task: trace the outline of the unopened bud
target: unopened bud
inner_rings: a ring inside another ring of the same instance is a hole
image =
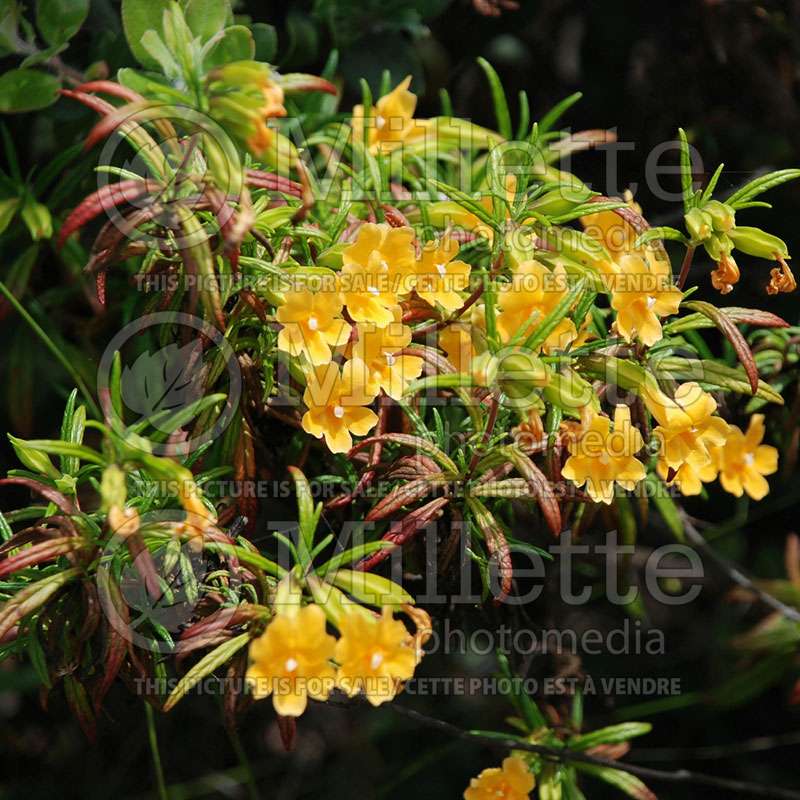
[[[737,227],[728,234],[735,247],[742,252],[752,256],[766,259],[775,260],[775,253],[784,258],[788,258],[788,248],[785,242],[778,237],[754,227]]]

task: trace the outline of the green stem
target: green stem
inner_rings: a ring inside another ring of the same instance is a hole
[[[145,706],[149,741],[156,778],[159,800],[168,800],[168,796],[158,747],[154,716],[153,707],[146,701]]]
[[[36,333],[43,342],[72,377],[86,400],[92,412],[98,419],[102,418],[101,412],[88,388],[82,378],[68,359],[58,348],[52,340],[2,281],[0,281],[0,290],[20,315]]]
[[[230,732],[230,738],[239,763],[243,771],[249,794],[250,800],[260,800],[260,797],[251,766],[236,730]]]

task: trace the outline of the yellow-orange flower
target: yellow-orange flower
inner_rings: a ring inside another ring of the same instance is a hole
[[[361,227],[357,239],[343,254],[343,265],[339,281],[339,294],[353,320],[359,322],[372,322],[380,326],[389,325],[394,319],[394,308],[397,304],[399,295],[409,292],[413,287],[414,250],[413,246],[414,232],[410,227],[394,228],[384,224],[366,223]]]
[[[534,777],[530,772],[525,761],[518,757],[510,756],[503,760],[502,767],[494,767],[483,770],[478,777],[471,779],[470,785],[465,791],[463,795],[464,800],[527,800],[536,783]]]
[[[379,327],[373,323],[356,323],[357,341],[353,343],[352,354],[353,358],[362,360],[366,365],[369,372],[367,383],[367,391],[377,395],[381,388],[387,395],[400,400],[410,381],[418,377],[422,373],[423,361],[417,356],[397,355],[398,352],[411,343],[411,329],[397,319],[386,327]]]
[[[354,106],[350,123],[352,127],[354,138],[358,141],[363,141],[365,123],[368,127],[368,148],[374,154],[380,150],[385,152],[397,148],[407,140],[423,136],[429,124],[427,120],[414,120],[413,115],[416,108],[417,98],[409,89],[412,76],[408,76],[390,92],[379,99],[366,115],[362,104]]]
[[[311,377],[304,393],[304,402],[308,408],[302,419],[302,426],[304,430],[317,438],[323,438],[331,452],[347,452],[352,446],[352,435],[366,435],[377,422],[377,415],[365,406],[373,401],[376,393],[368,391],[367,384],[369,372],[366,364],[359,359],[353,359],[345,363],[340,374],[338,364],[333,363],[317,368]]]
[[[439,334],[438,345],[444,352],[451,364],[455,367],[457,372],[465,374],[470,374],[471,360],[476,353],[471,334],[471,326],[463,323],[453,323],[444,328]]]
[[[522,331],[521,343],[547,316],[568,292],[567,277],[564,267],[559,263],[552,272],[537,261],[527,261],[520,264],[513,273],[511,281],[502,287],[498,299],[499,313],[497,317],[497,329],[504,343]],[[549,335],[542,346],[545,351],[564,350],[577,338],[577,331],[572,320],[565,317]]]
[[[717,409],[717,404],[711,395],[701,389],[697,382],[687,382],[678,387],[672,400],[658,389],[646,387],[642,395],[649,410],[659,423],[652,433],[660,442],[659,459],[668,467],[676,470],[688,461],[695,470],[710,462],[709,447],[723,445],[729,432],[729,425],[719,417],[714,415]]]
[[[638,482],[645,477],[645,466],[634,457],[643,445],[643,440],[639,430],[631,423],[629,407],[620,404],[615,410],[613,432],[609,418],[592,413],[585,428],[575,439],[568,441],[569,456],[562,470],[562,475],[580,487],[585,483],[586,491],[595,502],[611,503],[614,496],[614,482],[629,492],[633,490]]]
[[[709,452],[711,457],[709,462],[699,467],[695,465],[695,458],[685,462],[673,473],[672,480],[668,480],[670,469],[664,460],[659,460],[656,467],[657,472],[668,485],[676,485],[684,496],[695,496],[700,494],[703,483],[707,483],[716,479],[718,474],[718,459],[714,454],[722,448],[716,447],[710,447]]]
[[[284,326],[278,336],[278,348],[296,356],[305,353],[313,365],[320,366],[331,362],[332,352],[331,347],[346,344],[352,327],[336,316],[342,311],[342,303],[335,293],[323,291],[312,292],[306,285],[295,285],[286,294],[286,303],[276,310],[276,320]]]
[[[736,426],[731,426],[725,446],[717,449],[711,455],[718,465],[720,483],[726,491],[738,497],[745,493],[755,500],[760,500],[769,493],[769,484],[764,476],[777,472],[778,458],[777,448],[761,443],[765,434],[764,415],[755,413],[750,419],[749,426],[746,433]]]
[[[682,297],[680,289],[669,283],[669,267],[665,261],[653,259],[648,263],[638,255],[622,255],[618,261],[618,271],[607,277],[612,293],[611,307],[618,312],[616,322],[617,330],[626,340],[631,341],[637,336],[646,346],[651,346],[662,338],[661,317],[677,313]]]
[[[448,311],[453,312],[459,309],[464,303],[458,292],[465,290],[469,282],[470,268],[469,264],[455,259],[459,251],[459,244],[446,234],[438,240],[426,244],[419,258],[415,261],[414,270],[416,277],[415,287],[418,295],[432,306],[438,303]]]
[[[300,716],[306,708],[308,697],[325,701],[334,685],[336,672],[330,662],[336,646],[336,639],[326,632],[326,616],[318,605],[308,605],[291,613],[279,613],[271,621],[262,635],[250,643],[251,664],[247,672],[247,680],[256,699],[262,699],[272,694],[275,711],[283,716]]]
[[[337,677],[337,685],[351,697],[363,690],[366,699],[375,707],[394,698],[402,682],[412,677],[417,662],[415,648],[411,645],[408,631],[403,623],[393,618],[391,607],[386,606],[377,620],[371,618],[361,611],[353,611],[344,617],[340,628],[342,637],[337,642],[334,658],[340,666]]]

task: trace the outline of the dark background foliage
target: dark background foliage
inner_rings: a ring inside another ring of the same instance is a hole
[[[653,224],[677,224],[679,207],[652,195],[643,181],[647,155],[683,126],[705,160],[706,177],[721,160],[727,164],[719,186],[734,188],[758,170],[797,166],[800,147],[800,96],[797,89],[800,48],[800,2],[693,0],[677,3],[559,0],[529,0],[495,18],[480,15],[468,0],[250,2],[236,10],[276,27],[280,44],[276,60],[281,68],[319,72],[331,47],[339,47],[345,109],[360,99],[357,79],[364,75],[376,91],[382,69],[389,68],[395,82],[412,73],[421,116],[439,113],[439,89],[448,89],[456,114],[492,126],[491,96],[475,57],[484,56],[497,68],[512,101],[519,90],[527,90],[535,118],[575,90],[585,95],[564,120],[571,129],[610,128],[636,149],[619,151],[617,185],[607,185],[607,154],[601,151],[575,156],[573,169],[599,191],[620,191],[635,181],[641,187],[636,195]],[[726,706],[694,691],[722,685],[740,665],[725,644],[731,634],[760,619],[759,611],[725,603],[726,584],[709,567],[704,592],[689,612],[654,621],[667,632],[666,655],[657,658],[587,657],[584,668],[596,676],[665,675],[682,679],[684,705],[653,714],[654,732],[637,745],[629,758],[668,768],[686,766],[722,775],[790,786],[797,784],[797,709],[787,706],[793,674],[783,661],[777,678],[746,679]],[[498,753],[450,742],[384,710],[369,713],[318,706],[300,720],[295,752],[284,757],[270,704],[262,702],[242,720],[240,735],[264,798],[455,798],[470,776],[500,759]],[[25,797],[142,798],[154,796],[142,706],[119,688],[112,695],[97,745],[89,746],[57,692],[49,700],[47,713],[38,706],[35,675],[30,669],[6,663],[0,669],[0,750],[4,763],[0,800]],[[157,718],[162,758],[173,797],[245,797],[235,753],[212,697],[189,697],[173,713]],[[46,436],[55,434],[69,380],[12,314],[0,323],[3,404],[0,429]],[[782,551],[798,486],[749,509],[717,494],[691,511],[718,520],[744,515],[716,545],[763,577],[783,576]],[[75,349],[102,350],[104,339],[77,273],[45,248],[38,257],[27,296],[44,319],[58,306],[56,325]],[[81,107],[63,100],[43,112],[6,118],[24,172],[82,139],[94,116]],[[89,19],[69,52],[76,68],[105,60],[111,72],[131,60],[119,28],[117,6],[108,0],[93,0]],[[467,727],[500,728],[509,709],[498,698],[406,698],[402,701]],[[742,259],[742,280],[729,300],[736,305],[761,306],[800,322],[796,295],[766,299],[766,267]],[[792,183],[772,193],[768,228],[796,248],[800,186]],[[472,655],[425,659],[421,675],[488,674],[495,668],[491,656]],[[615,721],[637,698],[600,696],[586,702],[590,728]],[[575,626],[619,627],[619,610],[597,603],[583,610]],[[654,785],[660,798],[722,798],[708,790]],[[525,610],[534,629],[566,622],[552,618],[545,601]],[[497,628],[509,613],[484,610],[470,615],[470,626]],[[576,665],[535,659],[531,674],[570,673]],[[709,265],[699,258],[693,267],[703,295],[710,296]],[[780,737],[759,753],[737,743],[755,736]],[[64,212],[81,192],[76,187],[56,197],[54,212]],[[584,789],[589,799],[620,795],[595,782]],[[1,266],[16,257],[18,240],[7,236]],[[464,623],[462,611],[445,611],[453,628]],[[754,209],[747,222],[756,226],[767,217]],[[718,754],[695,749],[719,744]]]

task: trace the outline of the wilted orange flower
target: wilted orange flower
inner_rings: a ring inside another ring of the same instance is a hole
[[[511,281],[501,288],[498,298],[499,313],[497,317],[497,329],[504,343],[523,330],[521,342],[540,324],[568,292],[567,276],[564,267],[559,263],[552,272],[537,261],[521,262],[513,273]],[[547,351],[566,349],[578,335],[572,319],[564,318],[544,341],[543,348]]]
[[[286,303],[276,310],[276,320],[284,326],[278,336],[278,348],[296,356],[305,353],[313,365],[320,366],[329,363],[332,357],[331,347],[346,344],[352,327],[336,316],[342,311],[342,303],[335,293],[322,291],[312,292],[306,285],[295,285],[286,294]]]
[[[719,469],[719,477],[722,487],[728,492],[738,497],[745,493],[755,500],[760,500],[769,493],[769,484],[764,476],[772,474],[777,471],[778,461],[778,450],[772,446],[761,444],[765,431],[764,414],[754,414],[750,419],[748,430],[744,433],[736,426],[731,426],[725,446],[714,450],[711,455]]]
[[[470,785],[465,791],[463,795],[464,800],[527,800],[536,783],[534,777],[530,772],[524,760],[517,757],[509,756],[502,763],[502,767],[487,768],[480,773],[478,777],[471,779]]]
[[[340,375],[338,364],[333,363],[317,368],[311,377],[304,393],[304,402],[308,409],[302,420],[302,426],[305,431],[318,438],[323,438],[331,452],[347,452],[352,446],[352,435],[366,435],[377,422],[377,415],[371,410],[364,407],[373,401],[376,393],[368,391],[367,384],[370,374],[366,364],[358,358],[346,362]]]
[[[782,292],[791,292],[795,290],[797,284],[792,272],[784,260],[780,259],[780,267],[773,268],[770,272],[771,279],[766,289],[768,294],[773,295]]]
[[[394,698],[402,682],[412,677],[416,663],[415,647],[409,645],[410,639],[408,631],[403,623],[393,618],[392,608],[385,606],[379,619],[372,619],[362,611],[354,611],[344,616],[341,627],[341,637],[337,642],[334,658],[340,666],[337,677],[337,685],[351,697],[363,690],[366,699],[375,707]]]
[[[626,340],[631,341],[637,336],[646,346],[651,346],[662,338],[661,317],[677,313],[683,293],[675,286],[668,283],[670,275],[667,263],[661,260],[651,259],[649,263],[637,255],[622,255],[618,262],[618,272],[608,277],[612,294],[611,306],[618,312],[616,323],[617,330]]]
[[[356,328],[358,337],[352,348],[352,357],[364,361],[369,372],[366,386],[369,393],[377,394],[382,388],[387,395],[400,400],[410,381],[418,377],[422,373],[423,361],[417,356],[397,355],[398,352],[411,343],[411,329],[400,322],[399,318],[384,328],[379,327],[373,323],[357,323]]]
[[[370,152],[377,153],[379,149],[386,151],[394,149],[410,138],[423,136],[430,123],[426,120],[414,120],[413,116],[417,102],[416,96],[408,88],[413,76],[407,76],[402,82],[386,95],[380,98],[366,115],[362,104],[354,106],[350,123],[352,127],[354,137],[359,141],[363,141],[364,125],[368,126],[368,144]]]
[[[247,678],[254,696],[260,700],[272,694],[275,711],[282,716],[300,716],[306,708],[308,696],[318,700],[326,700],[334,685],[335,671],[330,662],[336,646],[336,639],[326,632],[326,616],[318,605],[308,605],[293,612],[279,613],[271,621],[262,635],[250,643],[251,664],[247,672]]]
[[[633,490],[638,482],[645,477],[645,466],[634,457],[643,445],[643,440],[639,430],[631,423],[629,407],[619,404],[615,409],[613,432],[610,419],[595,413],[591,414],[588,424],[579,436],[567,442],[570,455],[562,470],[562,475],[580,487],[585,484],[586,491],[594,501],[610,504],[614,496],[614,482],[629,492]]]
[[[414,232],[410,227],[393,228],[385,224],[366,223],[361,228],[355,242],[343,252],[343,267],[339,278],[339,296],[345,304],[352,319],[358,322],[372,322],[380,326],[388,325],[395,319],[394,308],[397,304],[399,295],[409,292],[413,287],[414,250],[413,246]]]
[[[455,259],[459,251],[459,244],[446,234],[438,240],[426,244],[420,256],[414,263],[414,270],[416,277],[415,290],[421,298],[432,305],[438,303],[451,313],[457,310],[463,305],[463,300],[458,293],[468,286],[471,268],[469,264]]]
[[[726,253],[722,252],[716,269],[711,274],[712,286],[724,295],[729,293],[733,289],[733,285],[739,281],[740,275],[739,269],[733,257]]]

